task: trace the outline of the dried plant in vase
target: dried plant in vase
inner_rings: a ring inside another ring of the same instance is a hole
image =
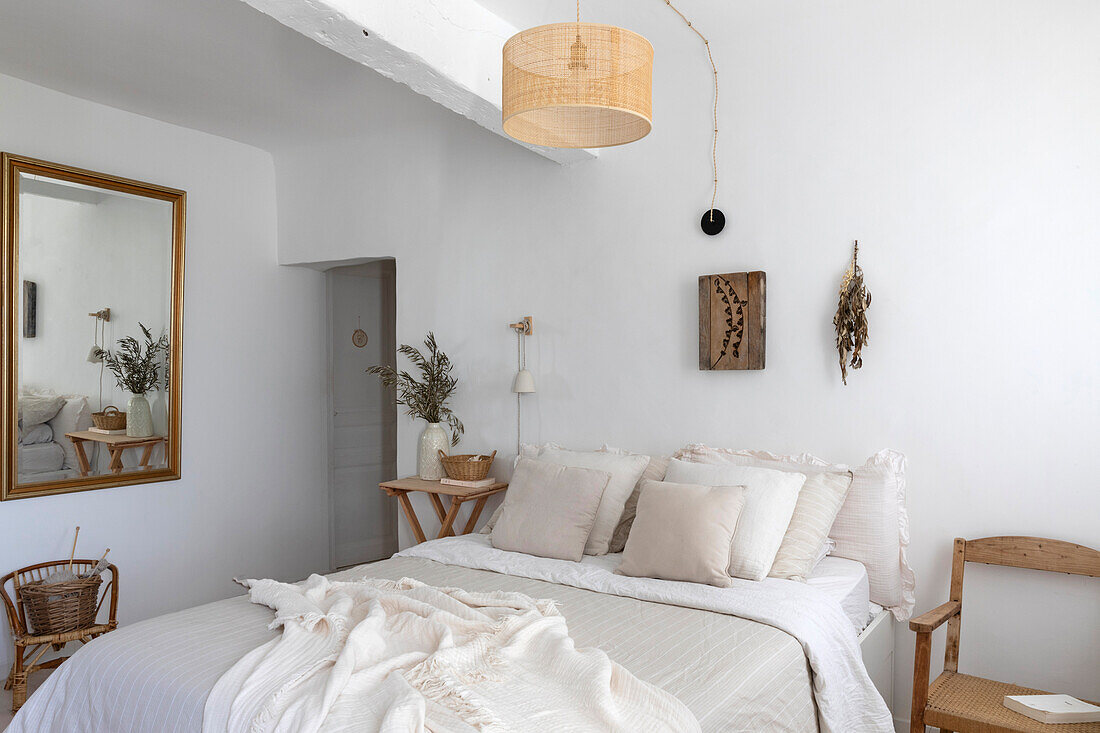
[[[846,385],[847,370],[849,366],[854,370],[862,367],[862,350],[868,339],[868,326],[866,312],[871,303],[871,296],[864,283],[863,272],[858,263],[858,241],[855,241],[852,258],[841,284],[838,308],[833,322],[836,330],[836,340],[843,383]]]
[[[367,368],[367,372],[378,376],[385,386],[395,388],[397,404],[403,406],[411,417],[425,420],[428,424],[420,438],[418,456],[418,474],[421,479],[438,480],[445,475],[438,453],[458,444],[465,427],[446,404],[457,388],[458,380],[452,374],[454,366],[448,356],[438,348],[434,333],[429,332],[424,341],[427,357],[411,345],[403,344],[397,350],[419,369],[422,378],[418,380],[406,371],[400,371],[387,365],[378,365]],[[449,440],[442,424],[447,423],[451,433]]]
[[[145,341],[144,346],[131,335],[118,340],[115,353],[101,349],[96,352],[109,370],[114,374],[118,387],[129,392],[133,395],[128,404],[126,427],[127,435],[134,437],[147,437],[153,435],[153,425],[151,409],[145,396],[148,392],[158,389],[168,390],[168,365],[169,339],[165,332],[155,341],[150,330],[139,322]]]

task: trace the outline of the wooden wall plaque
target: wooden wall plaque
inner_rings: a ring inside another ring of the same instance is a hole
[[[761,370],[765,368],[765,332],[766,274],[762,271],[707,275],[699,276],[699,370]]]

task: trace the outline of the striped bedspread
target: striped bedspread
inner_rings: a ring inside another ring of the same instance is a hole
[[[557,601],[578,647],[597,647],[640,679],[654,684],[682,700],[698,719],[704,731],[818,731],[810,669],[805,652],[797,639],[771,626],[729,615],[597,592],[549,582],[450,565],[414,557],[397,557],[329,576],[338,580],[412,577],[430,585],[460,587],[470,591],[506,590]],[[272,611],[252,604],[243,596],[128,625],[88,644],[50,676],[16,716],[8,733],[127,731],[201,731],[205,701],[217,680],[241,657],[280,633],[268,628]]]

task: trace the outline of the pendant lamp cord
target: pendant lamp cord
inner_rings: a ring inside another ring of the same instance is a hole
[[[673,10],[704,43],[713,72],[714,82],[713,129],[712,159],[713,181],[713,188],[710,212],[710,221],[714,221],[714,210],[719,182],[717,162],[717,150],[719,130],[718,120],[719,86],[718,72],[708,40],[679,9],[672,5],[671,0],[665,0],[667,6]],[[578,23],[579,21],[579,0],[578,1]]]

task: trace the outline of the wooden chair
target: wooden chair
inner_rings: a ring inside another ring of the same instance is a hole
[[[955,539],[950,588],[950,601],[910,621],[910,630],[917,632],[910,733],[925,733],[925,725],[938,726],[941,731],[964,733],[1099,733],[1100,723],[1044,724],[1003,707],[1004,695],[1047,694],[1042,691],[958,673],[958,664],[964,567],[966,562],[971,562],[1089,576],[1100,577],[1100,551],[1079,545],[1057,540],[1018,536],[1002,536],[973,540]],[[948,622],[944,670],[929,686],[932,631]]]
[[[110,596],[108,621],[62,633],[35,635],[28,630],[27,615],[21,592],[22,586],[44,578],[54,571],[69,567],[71,561],[67,559],[28,566],[0,578],[0,594],[7,612],[15,648],[13,666],[4,686],[5,690],[12,690],[12,712],[16,713],[26,700],[27,676],[34,672],[59,666],[68,656],[37,662],[50,649],[57,651],[73,640],[84,643],[117,627],[118,569],[111,563],[103,573],[110,578],[102,589],[96,608],[96,619],[109,592]],[[77,573],[92,569],[99,560],[72,560],[72,569]],[[14,603],[6,588],[10,581],[13,588]]]

